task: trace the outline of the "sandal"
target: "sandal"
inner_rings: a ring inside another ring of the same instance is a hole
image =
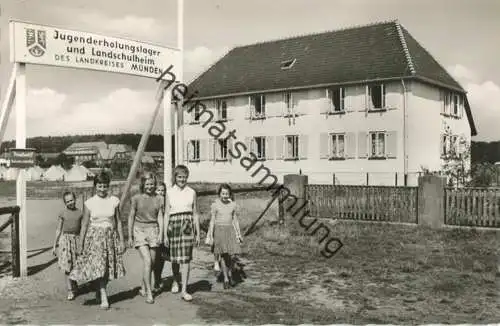
[[[179,291],[179,287],[178,283],[174,282],[172,286],[171,291],[173,293],[178,293]]]
[[[146,297],[146,293],[144,289],[140,288],[138,292],[140,296],[145,297]]]
[[[104,302],[100,304],[100,307],[105,310],[109,309],[109,304],[108,302]]]
[[[154,302],[154,298],[150,297],[152,298],[148,298],[144,301],[148,304],[154,304],[155,300]]]
[[[75,295],[73,291],[68,291],[67,300],[71,301],[75,299]]]
[[[225,289],[229,289],[230,287],[229,282],[225,281],[223,285],[224,290]]]
[[[186,293],[184,293],[181,298],[183,298],[181,299],[187,302],[191,302],[192,300],[192,296],[190,294]]]

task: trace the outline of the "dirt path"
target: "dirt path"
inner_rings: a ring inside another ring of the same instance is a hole
[[[198,307],[196,297],[202,291],[210,291],[214,286],[215,281],[210,266],[212,262],[212,258],[206,251],[196,250],[190,282],[194,300],[190,304],[181,300],[179,295],[166,292],[157,295],[154,305],[146,304],[141,296],[137,295],[137,285],[140,284],[141,272],[139,256],[135,251],[129,250],[125,256],[127,275],[123,279],[112,281],[109,286],[110,309],[106,311],[101,310],[95,301],[95,295],[92,291],[81,295],[71,302],[65,300],[66,293],[63,273],[58,270],[56,263],[34,275],[24,279],[14,279],[7,277],[0,280],[0,324],[17,324],[21,323],[40,324],[92,324],[99,323],[129,325],[167,324],[171,325],[184,324],[204,324],[196,315]],[[54,259],[49,251],[31,259],[29,265],[34,266],[49,262]],[[166,265],[163,276],[168,278],[171,274],[169,263]]]
[[[153,305],[146,304],[134,289],[140,284],[141,274],[140,258],[135,250],[129,249],[125,255],[127,274],[123,279],[113,281],[109,283],[110,310],[102,311],[96,303],[94,292],[83,294],[71,302],[67,302],[64,276],[60,271],[50,250],[44,251],[32,251],[51,247],[54,239],[56,223],[55,215],[61,207],[60,200],[27,200],[28,216],[28,242],[29,254],[28,264],[30,276],[25,279],[14,279],[0,275],[0,324],[24,323],[41,324],[92,324],[99,323],[129,325],[169,324],[204,323],[195,316],[201,300],[197,301],[197,294],[201,295],[200,291],[210,291],[215,281],[210,265],[214,263],[212,256],[202,247],[194,252],[194,260],[190,280],[194,300],[190,304],[182,301],[179,295],[166,292],[160,294]],[[170,264],[166,264],[163,277],[171,277]],[[9,237],[5,237],[0,244],[9,249]],[[12,201],[3,199],[0,206],[11,205]]]

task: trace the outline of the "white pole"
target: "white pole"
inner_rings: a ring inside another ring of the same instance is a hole
[[[26,181],[23,169],[19,169],[16,186],[16,198],[17,204],[20,208],[19,217],[19,239],[20,245],[19,249],[20,255],[20,277],[27,277],[27,225],[26,202]],[[26,86],[26,67],[24,63],[16,63],[17,67],[16,82],[16,148],[26,148],[26,99],[27,95]]]
[[[183,83],[184,79],[183,77],[184,61],[184,0],[178,0],[178,23],[177,32],[178,30],[177,39],[178,47],[180,51],[180,66],[178,70],[178,78],[179,82]],[[184,162],[184,151],[186,150],[184,147],[184,110],[182,105],[178,105],[176,110],[177,114],[177,118],[176,120],[178,125],[176,131],[177,157],[176,161],[179,164],[185,164],[188,162]]]
[[[164,109],[163,115],[164,121],[163,120],[164,128],[164,181],[168,187],[172,185],[172,129],[172,123],[171,119],[172,115],[171,105],[172,107],[171,98],[171,89],[166,89],[164,96],[164,103],[163,101]]]

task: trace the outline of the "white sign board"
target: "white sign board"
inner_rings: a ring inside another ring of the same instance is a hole
[[[181,61],[181,52],[177,49],[162,47],[156,45],[119,38],[111,37],[90,33],[27,23],[10,21],[11,43],[11,61],[14,62],[96,70],[156,78],[160,76],[162,72],[172,66],[170,70],[175,76]],[[168,81],[173,79],[167,73],[163,78]]]

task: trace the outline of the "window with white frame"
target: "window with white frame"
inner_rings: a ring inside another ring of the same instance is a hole
[[[265,117],[265,110],[266,104],[265,95],[261,94],[263,95],[259,95],[253,96],[251,97],[252,103],[252,118],[261,118]]]
[[[292,114],[293,112],[293,97],[291,92],[287,92],[283,94],[285,105],[287,115],[288,114]]]
[[[385,157],[386,155],[386,133],[384,132],[370,132],[370,157],[374,158],[378,158]]]
[[[216,145],[217,147],[218,145],[217,152],[217,159],[220,160],[225,160],[227,159],[228,145],[227,139],[218,139]]]
[[[218,99],[220,100],[216,100],[216,106],[217,116],[219,120],[227,120],[227,104],[226,100],[222,100]]]
[[[259,137],[254,137],[253,140],[252,148],[253,152],[257,157],[259,159],[265,159],[266,155],[266,138],[261,136]]]
[[[452,92],[446,92],[445,91],[443,100],[444,102],[444,109],[443,111],[444,115],[449,115],[456,118],[459,118],[464,105],[464,100],[463,95]]]
[[[368,86],[369,108],[371,110],[380,110],[385,108],[386,104],[386,98],[385,87],[384,83],[379,85],[372,85]]]
[[[198,140],[192,140],[190,141],[189,156],[189,160],[192,161],[199,161],[200,159],[200,141]]]
[[[286,138],[285,151],[286,159],[298,159],[299,155],[299,139],[298,135],[287,135]]]
[[[341,87],[339,88],[329,89],[328,94],[331,107],[331,112],[344,112],[345,106],[345,89]]]
[[[337,134],[333,133],[335,134],[330,134],[330,157],[333,158],[344,158],[345,156],[345,135],[343,134]]]

